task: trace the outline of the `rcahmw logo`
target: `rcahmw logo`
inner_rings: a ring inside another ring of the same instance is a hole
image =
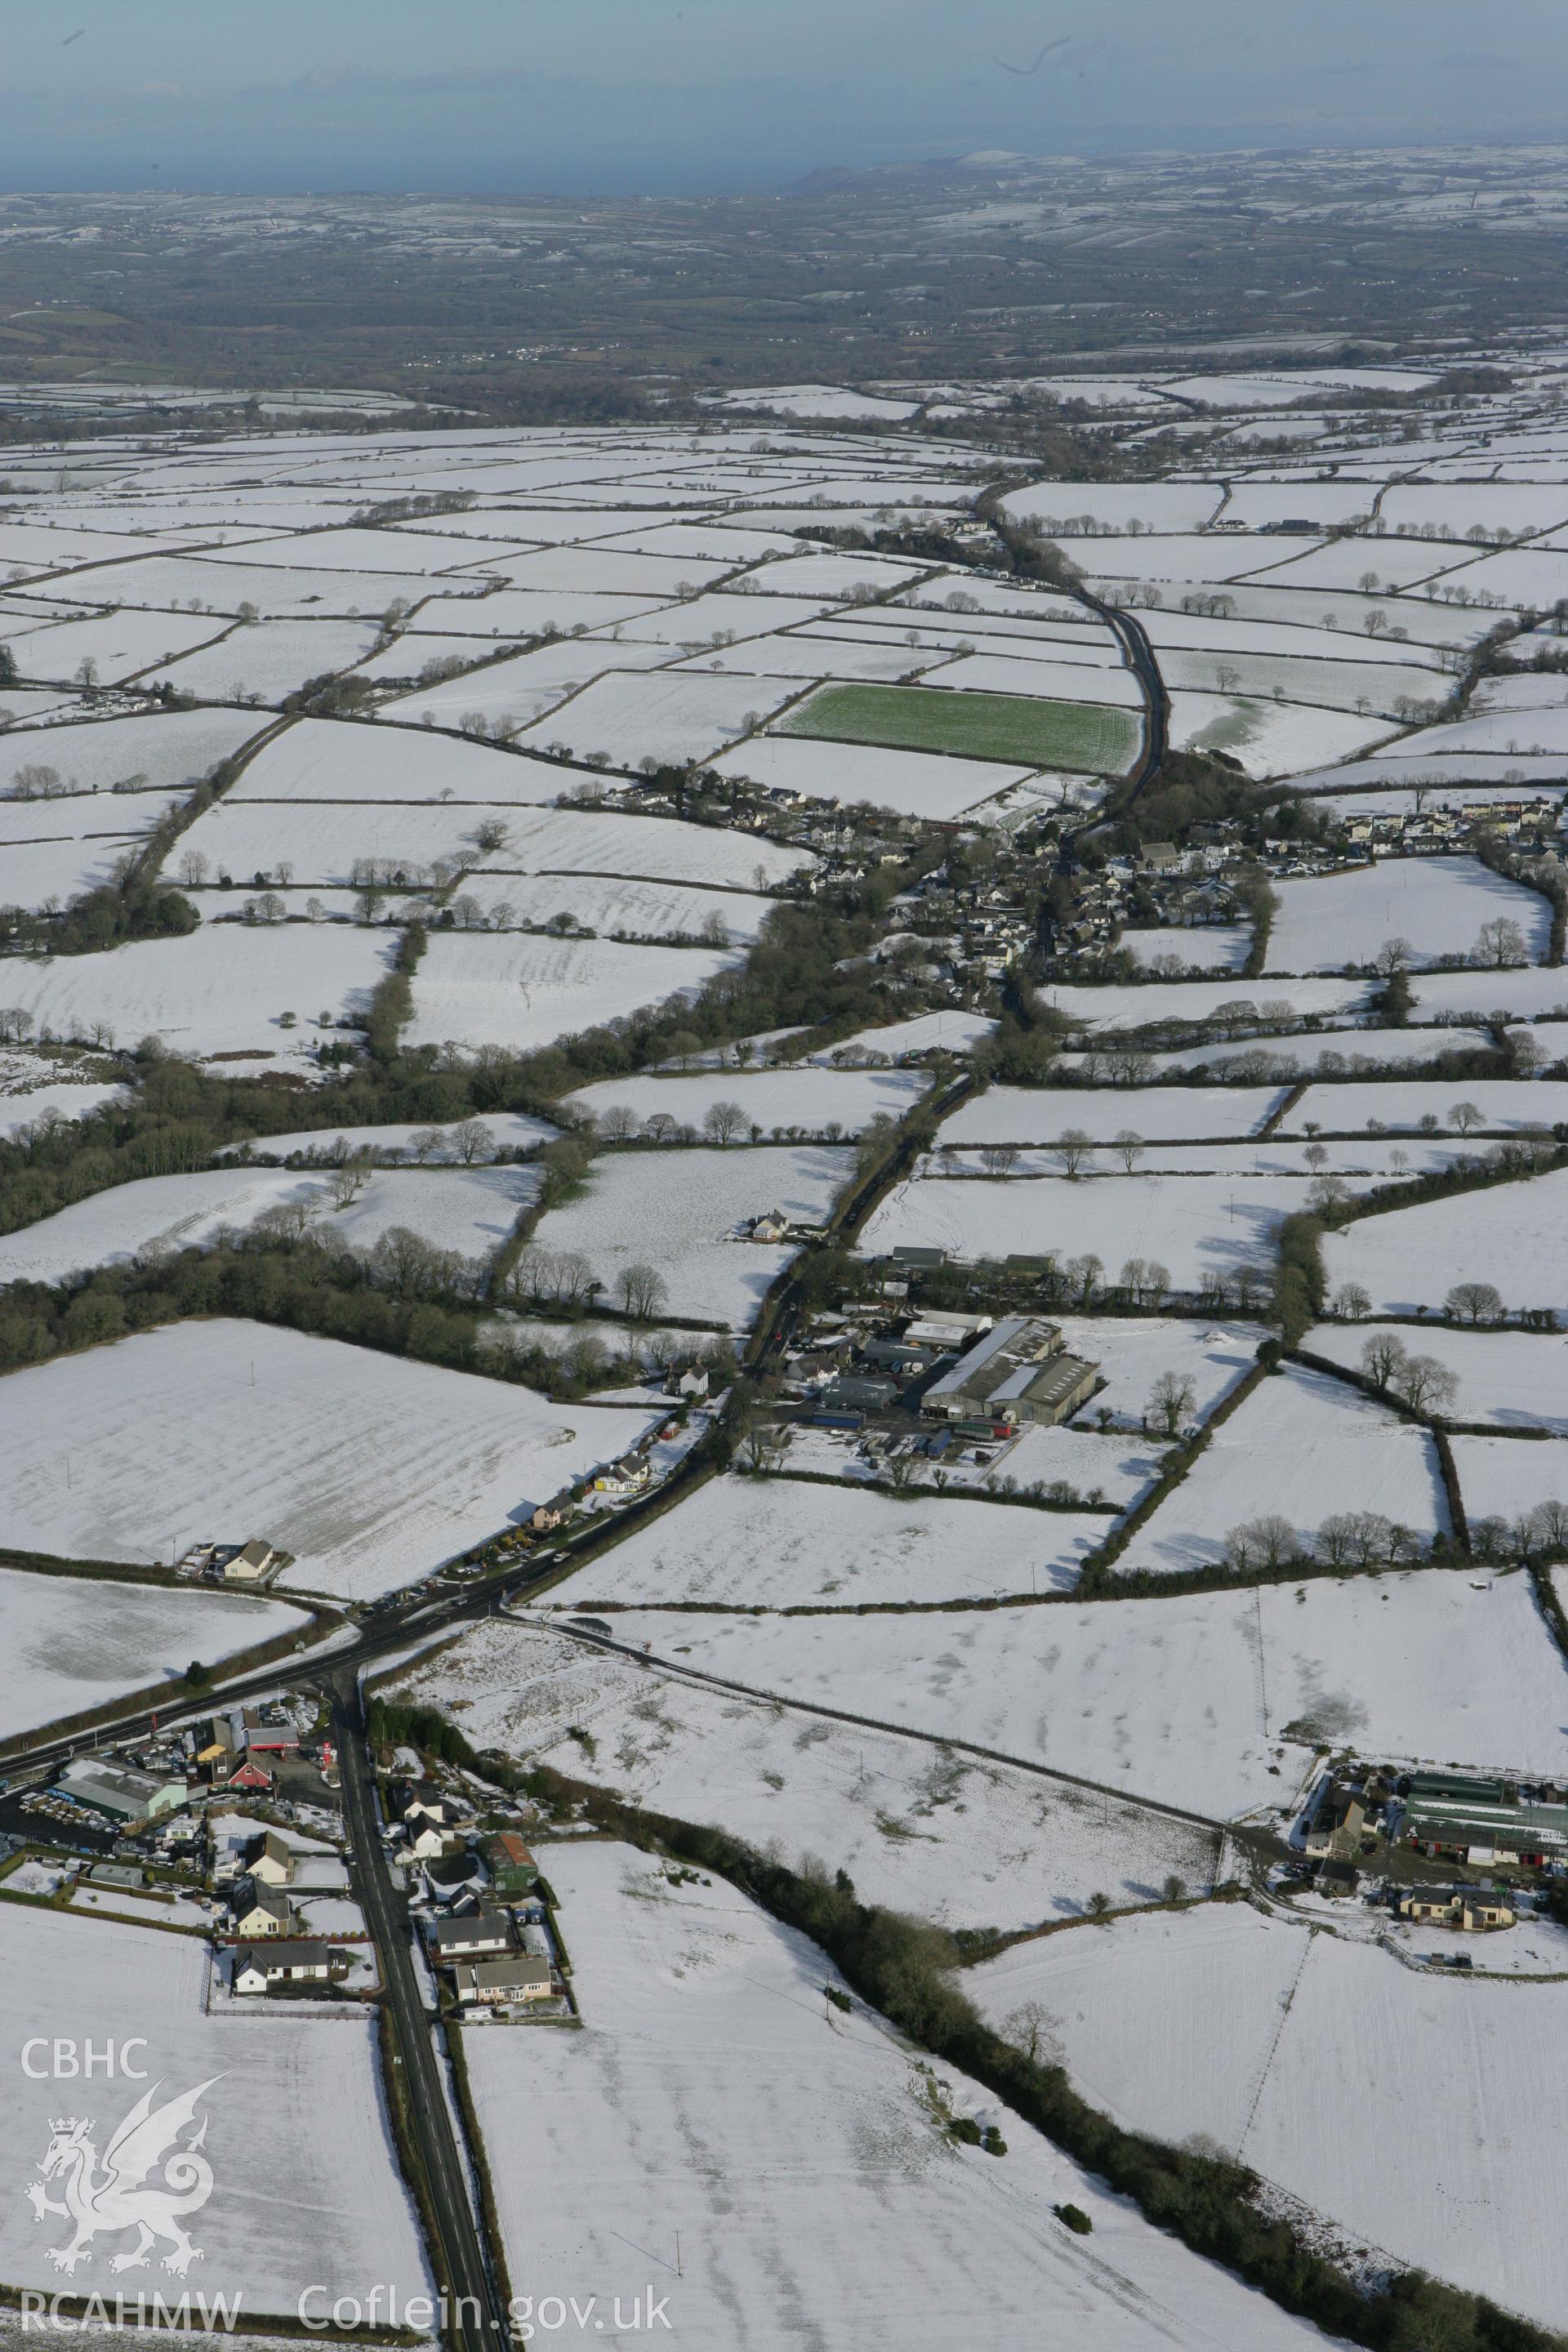
[[[220,2076],[153,2107],[161,2083],[152,2084],[114,2127],[100,2159],[94,2119],[70,2116],[51,2118],[49,2141],[25,2194],[38,2222],[56,2216],[72,2224],[68,2237],[47,2252],[56,2269],[71,2274],[92,2260],[92,2241],[135,2231],[135,2244],[112,2255],[108,2266],[114,2274],[147,2267],[156,2249],[167,2245],[161,2267],[180,2277],[204,2254],[186,2233],[185,2219],[203,2209],[214,2190],[213,2170],[203,2150],[207,2128],[206,2113],[183,2144],[179,2136],[195,2124],[201,2097]],[[75,2065],[39,2071],[75,2074]],[[49,2043],[28,2043],[26,2053]]]

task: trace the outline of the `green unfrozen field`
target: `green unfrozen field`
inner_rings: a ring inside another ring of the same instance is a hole
[[[1130,766],[1139,748],[1142,730],[1135,717],[1120,708],[981,692],[847,684],[826,686],[780,720],[779,731],[817,738],[1095,772],[1121,773]]]

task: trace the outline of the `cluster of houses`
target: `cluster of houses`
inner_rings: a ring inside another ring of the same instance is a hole
[[[305,1739],[286,1710],[277,1704],[224,1711],[195,1728],[161,1734],[112,1751],[72,1758],[45,1794],[57,1813],[100,1834],[110,1830],[122,1841],[145,1841],[156,1824],[216,1790],[269,1795],[286,1775],[319,1787],[335,1785],[335,1752],[329,1739]],[[288,1769],[296,1764],[302,1769],[296,1777]]]
[[[1559,793],[1526,794],[1482,803],[1436,798],[1427,802],[1417,788],[1408,795],[1421,805],[1403,811],[1357,813],[1345,820],[1342,832],[1349,842],[1374,858],[1458,853],[1468,845],[1473,834],[1482,828],[1521,848],[1550,845],[1562,826],[1565,805]]]
[[[296,1907],[296,1895],[346,1885],[346,1873],[336,1856],[319,1856],[293,1844],[275,1828],[260,1827],[243,1853],[229,1861],[229,1936],[236,1941],[230,1983],[236,1995],[275,1995],[334,1987],[347,1978],[353,1958],[346,1948],[303,1933],[306,1923]]]
[[[282,1706],[235,1708],[215,1716],[197,1734],[191,1759],[203,1779],[213,1786],[255,1793],[270,1793],[279,1780],[282,1768],[295,1759],[314,1767],[328,1786],[335,1785],[336,1752],[330,1738],[305,1739]]]
[[[383,1791],[388,1853],[424,1888],[424,1942],[431,1967],[443,1974],[456,2005],[462,2010],[498,2011],[551,2003],[559,2011],[567,1999],[536,1862],[521,1835],[507,1828],[479,1835],[471,1811],[459,1799],[414,1784],[393,1780]]]

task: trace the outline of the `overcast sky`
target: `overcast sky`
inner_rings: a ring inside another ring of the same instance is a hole
[[[1568,137],[1568,5],[1558,0],[5,0],[0,185],[15,188],[409,189],[663,194],[784,184],[815,168],[1005,148],[1031,153]]]

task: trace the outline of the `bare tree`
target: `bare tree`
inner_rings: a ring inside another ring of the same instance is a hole
[[[1069,1179],[1076,1179],[1093,1149],[1091,1139],[1085,1130],[1078,1128],[1065,1129],[1049,1150],[1051,1155]]]
[[[1493,970],[1522,966],[1528,961],[1528,949],[1525,936],[1520,925],[1510,918],[1499,916],[1483,924],[1479,931],[1474,960],[1479,964]]]
[[[1402,1339],[1392,1330],[1380,1330],[1364,1341],[1361,1355],[1361,1368],[1363,1375],[1380,1389],[1387,1390],[1408,1360],[1407,1350]]]
[[[1138,1160],[1142,1156],[1144,1146],[1142,1139],[1134,1130],[1124,1129],[1117,1132],[1112,1147],[1126,1173],[1131,1173]]]
[[[210,868],[207,858],[195,849],[187,849],[182,856],[178,870],[181,883],[187,887],[199,887],[206,881]]]
[[[1064,1274],[1077,1297],[1080,1310],[1087,1311],[1091,1303],[1103,1269],[1102,1260],[1091,1253],[1068,1260],[1063,1269]]]
[[[1454,1107],[1449,1113],[1449,1123],[1463,1135],[1467,1135],[1484,1126],[1484,1117],[1479,1108],[1471,1102],[1464,1101]]]
[[[652,1319],[665,1305],[668,1297],[668,1283],[653,1266],[639,1262],[625,1266],[617,1276],[616,1289],[625,1311],[632,1320],[645,1322]]]
[[[1174,1370],[1167,1370],[1156,1379],[1144,1416],[1159,1424],[1167,1437],[1174,1438],[1196,1407],[1196,1387],[1191,1378]]]
[[[579,1310],[597,1286],[587,1260],[581,1253],[565,1252],[553,1255],[549,1265],[550,1295],[553,1302],[564,1310],[574,1312]]]
[[[354,1204],[368,1180],[369,1171],[363,1163],[350,1162],[333,1170],[328,1181],[328,1187],[335,1210],[342,1212]]]
[[[982,1160],[988,1173],[996,1177],[1006,1176],[1017,1163],[1019,1153],[1015,1146],[993,1144],[983,1149],[981,1155]]]
[[[657,1111],[648,1115],[644,1123],[644,1129],[656,1145],[663,1145],[679,1124],[677,1119],[667,1111]]]
[[[1331,1311],[1340,1319],[1360,1319],[1370,1311],[1372,1303],[1369,1293],[1361,1285],[1347,1282],[1336,1291],[1331,1301]]]
[[[1027,2001],[1007,2016],[1002,2029],[1005,2038],[1022,2053],[1031,2065],[1037,2064],[1055,2046],[1052,2030],[1055,2023],[1052,2014],[1040,2000]]]
[[[1375,952],[1373,961],[1373,969],[1386,978],[1409,968],[1414,959],[1414,950],[1409,941],[1401,936],[1385,940]]]
[[[742,1106],[731,1099],[719,1099],[710,1105],[703,1119],[703,1131],[710,1142],[726,1148],[747,1126],[747,1115]]]
[[[1462,1319],[1473,1326],[1483,1320],[1499,1322],[1503,1317],[1503,1304],[1500,1294],[1494,1285],[1479,1281],[1468,1281],[1452,1286],[1444,1299],[1444,1313],[1454,1320]]]
[[[492,1156],[496,1149],[496,1139],[492,1129],[478,1118],[468,1118],[458,1123],[451,1132],[450,1142],[463,1166],[472,1166],[477,1160]]]
[[[614,1142],[628,1142],[641,1130],[642,1121],[627,1105],[610,1106],[600,1117],[598,1123],[600,1133],[608,1140]]]
[[[1315,1176],[1309,1189],[1308,1205],[1311,1213],[1325,1220],[1332,1219],[1349,1200],[1349,1188],[1344,1179],[1337,1174],[1324,1172]]]
[[[441,1129],[427,1126],[414,1130],[409,1140],[409,1146],[418,1164],[425,1164],[443,1149],[445,1138]]]
[[[1438,1415],[1445,1413],[1458,1395],[1458,1377],[1436,1358],[1429,1355],[1412,1355],[1397,1368],[1392,1384],[1406,1404],[1415,1412]]]

